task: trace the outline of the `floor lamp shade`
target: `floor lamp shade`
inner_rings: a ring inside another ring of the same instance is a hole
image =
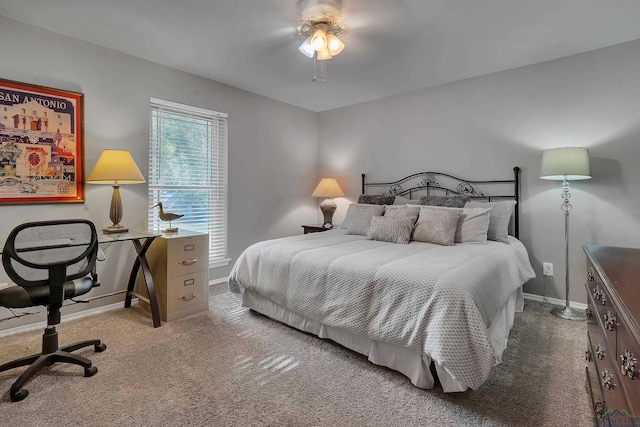
[[[321,203],[320,208],[323,214],[323,226],[327,224],[332,227],[332,218],[337,206],[331,198],[344,196],[344,193],[337,182],[334,178],[322,178],[312,194],[312,197],[318,197],[327,198]]]
[[[102,231],[107,234],[127,232],[129,230],[120,224],[123,214],[122,204],[119,189],[120,184],[137,184],[146,182],[143,176],[129,152],[125,150],[117,150],[107,149],[102,152],[94,168],[87,179],[87,184],[109,184],[113,186],[114,191],[112,197],[110,209],[110,218],[113,224]]]
[[[569,180],[582,180],[591,178],[589,155],[588,149],[579,147],[564,147],[545,150],[542,155],[540,178],[550,180],[562,180],[562,194],[563,202],[561,208],[565,216],[565,274],[566,304],[564,308],[557,307],[552,309],[551,313],[558,317],[570,320],[586,320],[586,315],[580,312],[573,310],[570,306],[569,254],[569,214],[572,207],[569,201],[571,196],[569,192],[570,187]]]
[[[589,152],[587,148],[573,147],[564,147],[545,150],[542,155],[542,160],[540,177],[543,179],[554,180],[581,180],[591,178],[589,156]]]

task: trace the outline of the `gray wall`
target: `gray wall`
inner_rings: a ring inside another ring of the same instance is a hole
[[[513,165],[522,167],[521,239],[527,247],[538,277],[525,286],[526,292],[564,299],[564,218],[561,211],[560,182],[539,180],[541,150],[562,146],[584,146],[590,148],[593,180],[572,182],[572,212],[570,218],[570,253],[571,297],[573,301],[586,302],[583,244],[593,244],[640,247],[640,78],[640,40],[582,54],[329,111],[319,113],[319,175],[338,177],[348,197],[337,201],[336,223],[340,222],[350,201],[355,201],[360,191],[360,173],[366,173],[375,181],[391,181],[413,173],[429,170],[449,172],[466,178],[511,179]],[[542,261],[554,262],[554,278],[545,280],[542,274]]]
[[[145,176],[148,170],[149,98],[154,97],[229,113],[229,166],[230,194],[229,252],[233,262],[248,245],[264,239],[300,233],[300,224],[315,220],[317,204],[310,196],[316,183],[318,117],[315,113],[189,74],[4,18],[0,16],[0,78],[85,93],[85,167],[90,172],[104,148],[128,149]],[[110,225],[108,214],[112,188],[105,185],[87,185],[85,204],[0,206],[0,238],[2,242],[14,226],[25,221],[78,217],[90,219],[100,228]],[[106,250],[108,260],[99,265],[102,287],[93,291],[91,296],[124,289],[135,253],[131,244],[111,244]],[[121,190],[124,208],[123,224],[134,230],[147,230],[147,185],[124,185]],[[69,308],[64,313],[123,300],[123,295]],[[31,316],[0,323],[0,330],[41,319]],[[230,266],[211,269],[210,279],[227,277]],[[0,307],[0,319],[9,313]],[[8,280],[2,271],[0,283]]]

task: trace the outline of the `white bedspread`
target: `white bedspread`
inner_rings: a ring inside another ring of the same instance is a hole
[[[485,245],[459,244],[449,247],[417,242],[405,245],[366,240],[363,236],[347,235],[343,229],[259,242],[250,246],[235,263],[229,279],[231,291],[240,292],[238,285],[255,291],[286,308],[326,325],[337,327],[370,339],[408,347],[428,355],[446,369],[453,378],[476,390],[487,378],[495,363],[494,352],[487,333],[490,320],[517,288],[535,276],[525,248],[517,239],[510,238],[511,245],[494,242]]]

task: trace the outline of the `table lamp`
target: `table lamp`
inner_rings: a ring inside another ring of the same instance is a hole
[[[332,218],[337,206],[335,202],[330,198],[344,196],[343,192],[336,180],[333,178],[322,178],[312,194],[312,197],[321,197],[326,199],[320,205],[320,210],[322,211],[324,218],[323,226],[329,225],[328,229],[332,227]]]
[[[110,209],[110,219],[114,224],[102,230],[105,234],[120,233],[128,232],[129,229],[119,224],[123,215],[123,210],[119,188],[121,184],[137,184],[146,182],[130,153],[125,150],[121,150],[105,149],[101,154],[93,170],[87,179],[87,184],[109,184],[113,186],[113,192]]]
[[[569,213],[572,207],[569,201],[570,195],[569,191],[570,187],[569,180],[582,180],[591,178],[589,159],[589,153],[587,148],[573,147],[563,147],[545,150],[542,155],[542,161],[540,178],[550,180],[562,180],[562,193],[563,203],[560,208],[564,212],[565,218],[565,268],[566,304],[564,308],[556,307],[551,310],[552,314],[558,317],[570,320],[586,320],[586,314],[570,309],[570,301],[569,292],[570,288],[569,275]]]

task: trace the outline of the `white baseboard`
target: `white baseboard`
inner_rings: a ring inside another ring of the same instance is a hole
[[[97,314],[119,309],[124,307],[123,301],[107,305],[64,315],[61,318],[61,322],[64,322],[82,318]],[[36,323],[20,326],[0,331],[0,337],[2,337],[28,331],[44,329],[47,326],[46,321],[42,321]],[[132,304],[137,304],[138,300],[137,298],[132,298]]]
[[[551,304],[563,307],[565,306],[565,301],[560,299],[554,298],[546,298],[542,296],[533,294],[524,293],[524,298],[530,300],[541,302],[547,302]],[[580,310],[586,310],[587,304],[571,301],[570,303],[570,307]]]

